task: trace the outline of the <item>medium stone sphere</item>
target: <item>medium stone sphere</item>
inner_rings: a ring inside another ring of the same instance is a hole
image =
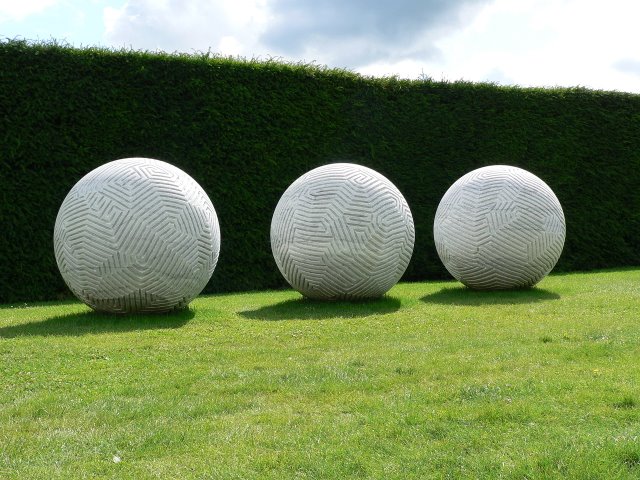
[[[106,163],[92,171],[76,183],[64,200],[57,215],[54,231],[54,247],[57,264],[66,284],[78,298],[96,310],[117,313],[146,312],[159,312],[184,307],[201,292],[211,277],[217,262],[220,245],[220,233],[216,212],[206,193],[194,179],[178,168],[162,161],[145,158],[127,158]]]
[[[497,165],[480,168],[468,173],[455,182],[444,195],[438,207],[434,222],[434,238],[438,255],[449,272],[458,280],[470,288],[479,289],[506,289],[530,287],[536,284],[550,272],[561,255],[564,243],[566,230],[563,210],[556,196],[543,180],[525,170],[513,166]]]
[[[271,225],[271,246],[277,266],[290,285],[304,295],[316,299],[360,299],[380,297],[396,284],[408,266],[414,246],[414,226],[411,212],[401,192],[384,176],[369,168],[349,163],[336,163],[314,169],[301,176],[286,190],[275,209]]]

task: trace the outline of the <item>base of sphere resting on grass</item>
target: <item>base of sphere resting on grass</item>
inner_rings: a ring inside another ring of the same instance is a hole
[[[271,224],[271,242],[273,254],[278,267],[291,286],[307,297],[318,299],[363,299],[380,297],[396,284],[406,269],[412,254],[414,242],[414,225],[410,210],[402,194],[387,178],[371,169],[354,164],[337,163],[316,168],[301,176],[286,190],[276,207]]]
[[[83,177],[70,191],[60,207],[54,230],[54,247],[57,264],[66,283],[77,297],[96,310],[117,313],[146,312],[160,312],[184,307],[201,292],[211,277],[217,262],[220,245],[220,231],[215,210],[206,193],[194,179],[178,168],[162,161],[144,158],[127,158],[104,164]]]
[[[434,238],[438,255],[447,269],[457,280],[473,289],[506,289],[532,287],[553,269],[562,252],[566,231],[564,214],[559,201],[546,183],[532,173],[517,167],[495,165],[477,169],[466,174],[453,184],[444,195],[438,207],[434,222]]]

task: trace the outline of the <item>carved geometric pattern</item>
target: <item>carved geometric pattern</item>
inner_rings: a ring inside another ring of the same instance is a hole
[[[184,307],[202,291],[212,274],[217,262],[220,245],[220,233],[216,213],[208,196],[196,181],[180,169],[162,161],[144,158],[127,158],[105,164],[92,171],[75,184],[64,200],[58,213],[54,230],[54,250],[59,269],[70,290],[81,300],[96,310],[120,313],[164,311]]]
[[[438,255],[447,269],[457,280],[473,289],[499,289],[520,288],[533,286],[548,274],[555,265],[562,252],[566,231],[564,214],[559,201],[551,189],[540,178],[525,170],[513,166],[496,165],[480,168],[468,173],[455,182],[444,195],[438,207],[434,222],[434,238]]]
[[[307,297],[319,299],[352,299],[373,298],[381,296],[396,284],[408,266],[414,246],[414,225],[410,210],[402,194],[387,178],[367,167],[345,163],[336,163],[314,169],[301,176],[286,190],[276,207],[271,224],[271,246],[277,266],[291,286]]]

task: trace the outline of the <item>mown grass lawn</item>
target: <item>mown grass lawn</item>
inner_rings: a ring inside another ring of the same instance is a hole
[[[323,303],[307,301],[291,290],[201,297],[187,311],[165,316],[115,317],[95,314],[79,303],[4,306],[0,311],[0,479],[105,478],[132,479],[158,478],[317,479],[373,478],[390,479],[465,478],[640,478],[640,269],[551,276],[531,291],[472,292],[453,282],[399,284],[382,300],[365,303]]]

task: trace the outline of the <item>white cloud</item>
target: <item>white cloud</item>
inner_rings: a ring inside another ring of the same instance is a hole
[[[638,76],[640,76],[640,59],[634,59],[624,58],[614,63],[613,65],[615,69],[621,72],[628,73]]]
[[[227,55],[237,55],[252,56],[260,52],[254,52],[258,43],[257,40],[267,21],[266,0],[236,0],[232,2],[221,0],[129,0],[120,8],[104,8],[105,38],[110,45],[141,49],[188,52],[209,50]]]
[[[42,12],[48,8],[60,3],[60,0],[0,0],[0,22],[11,21],[20,21],[34,14]]]
[[[368,65],[363,71],[370,74],[396,73],[402,76],[417,78],[421,71],[436,79],[483,81],[496,81],[503,84],[516,84],[524,86],[572,86],[640,92],[636,70],[629,67],[640,65],[640,54],[636,48],[640,43],[640,30],[636,25],[640,12],[640,4],[618,0],[610,0],[605,4],[595,0],[496,0],[481,9],[465,26],[439,38],[436,44],[441,53],[439,57],[421,62],[417,59],[407,62]]]
[[[393,2],[368,0],[270,0],[271,20],[260,40],[265,46],[284,55],[316,61],[338,67],[360,68],[374,62],[405,61],[415,58],[432,58],[439,54],[433,43],[438,34],[458,27],[461,21],[460,11],[483,3],[488,0],[397,0]]]
[[[277,57],[292,61],[306,61],[354,69],[380,60],[436,57],[438,53],[434,43],[438,33],[458,26],[462,21],[459,13],[466,7],[481,4],[489,0],[399,0],[392,2],[368,0],[238,0],[231,2],[221,0],[129,0],[120,8],[104,8],[104,19],[106,28],[105,39],[111,45],[165,51],[211,51],[227,55]]]

